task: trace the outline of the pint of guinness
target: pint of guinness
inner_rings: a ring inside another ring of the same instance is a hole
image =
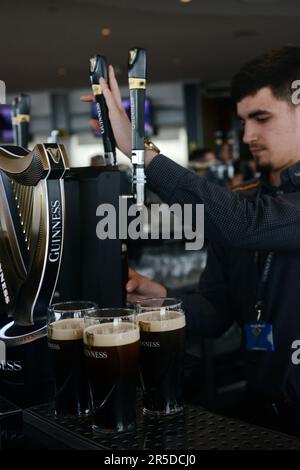
[[[166,415],[178,412],[183,409],[183,382],[185,343],[185,316],[183,311],[179,309],[175,310],[171,310],[161,307],[160,309],[149,311],[147,309],[138,314],[138,320],[140,329],[141,345],[140,373],[143,392],[143,412],[147,414],[158,415]]]
[[[93,429],[99,432],[116,432],[131,431],[135,429],[136,406],[136,389],[138,377],[139,345],[140,336],[135,314],[125,309],[104,309],[98,311],[99,315],[96,319],[92,313],[85,321],[84,340],[84,351],[90,388],[92,413],[94,422]],[[115,316],[108,317],[109,312]]]
[[[80,415],[86,413],[89,407],[88,398],[88,387],[84,361],[83,348],[83,342],[84,312],[91,311],[96,308],[96,304],[85,302],[68,302],[54,305],[49,308],[48,337],[48,343],[54,371],[55,385],[55,414],[73,414]]]

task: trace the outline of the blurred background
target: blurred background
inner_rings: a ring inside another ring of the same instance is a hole
[[[214,150],[217,130],[221,132],[225,141],[231,138],[230,133],[235,127],[234,112],[229,99],[229,81],[233,73],[247,60],[269,48],[298,42],[298,19],[300,12],[300,3],[296,0],[153,0],[149,2],[134,0],[53,0],[46,1],[30,0],[24,2],[14,0],[1,0],[0,55],[0,79],[6,82],[8,105],[14,96],[21,92],[30,93],[32,107],[31,125],[32,143],[45,141],[53,129],[59,129],[61,138],[68,146],[72,165],[88,165],[92,156],[101,152],[97,138],[93,136],[88,126],[91,110],[87,104],[80,103],[79,96],[89,92],[89,57],[97,53],[106,55],[109,62],[115,66],[124,99],[128,98],[127,83],[127,53],[130,48],[136,46],[148,48],[148,82],[147,93],[150,105],[149,116],[152,124],[147,133],[155,135],[155,141],[165,154],[170,155],[181,164],[188,165],[188,155],[194,150],[203,147]],[[7,140],[2,134],[0,141]]]

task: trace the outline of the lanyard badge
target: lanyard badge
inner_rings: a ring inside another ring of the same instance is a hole
[[[246,349],[250,351],[265,351],[274,352],[275,350],[273,338],[273,329],[272,325],[263,321],[254,321],[245,325],[246,337]]]
[[[261,281],[259,287],[259,299],[255,307],[256,316],[256,320],[252,321],[245,325],[246,341],[246,349],[250,351],[265,351],[274,352],[275,350],[273,335],[273,328],[272,324],[266,322],[261,319],[263,307],[263,299],[266,285],[270,270],[272,258],[273,258],[273,252],[269,253],[267,258],[265,264]]]

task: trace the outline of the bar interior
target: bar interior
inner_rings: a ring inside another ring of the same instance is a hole
[[[121,456],[143,451],[158,464],[163,453],[167,463],[194,465],[200,450],[300,450],[300,305],[298,296],[300,279],[300,114],[298,94],[300,83],[299,2],[272,0],[173,0],[142,2],[137,0],[24,2],[20,5],[14,0],[1,5],[0,90],[0,450],[103,450]]]

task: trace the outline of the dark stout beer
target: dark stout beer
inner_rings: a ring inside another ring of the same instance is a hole
[[[103,323],[87,327],[84,332],[85,354],[88,378],[90,386],[92,412],[94,419],[94,430],[109,432],[117,431],[117,432],[134,430],[135,426],[136,402],[136,388],[138,376],[139,344],[139,329],[135,323],[123,322],[115,325],[111,323]]]
[[[163,314],[159,311],[154,311],[139,314],[138,319],[140,328],[141,346],[140,372],[143,392],[144,412],[151,414],[173,414],[183,409],[183,364],[185,349],[185,317],[182,311],[165,311]]]
[[[83,327],[84,319],[68,318],[48,324],[48,344],[52,358],[55,378],[55,408],[57,414],[81,414],[86,412],[88,408],[88,391],[83,352]]]

